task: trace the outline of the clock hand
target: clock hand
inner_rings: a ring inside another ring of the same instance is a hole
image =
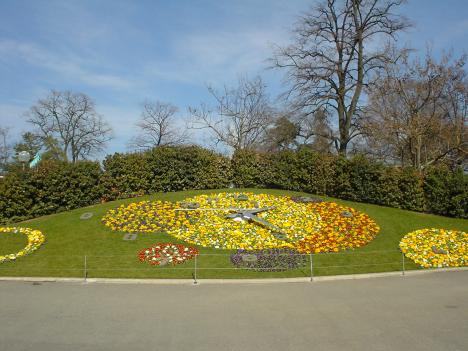
[[[261,224],[266,227],[270,228],[271,229],[278,230],[278,228],[269,222],[265,220],[262,218],[258,217],[254,215],[249,215],[251,216],[245,216],[249,219],[254,222]]]
[[[286,233],[284,232],[279,228],[266,220],[248,212],[247,213],[243,213],[243,218],[245,218],[255,223],[260,224],[269,229],[273,232],[272,234],[276,239],[288,242],[291,242],[288,238]]]
[[[242,210],[243,209],[235,208],[176,208],[175,211],[237,211],[237,212]]]
[[[269,206],[271,207],[267,207],[255,209],[249,209],[242,210],[240,211],[250,213],[252,214],[256,214],[267,211],[274,209],[275,209],[275,206]]]
[[[248,213],[255,214],[267,211],[276,208],[273,206],[269,207],[267,207],[255,209],[247,209],[230,207],[228,208],[176,208],[175,211],[234,211],[238,214],[243,214]]]

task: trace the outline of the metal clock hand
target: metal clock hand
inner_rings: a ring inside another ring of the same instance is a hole
[[[274,205],[273,207],[269,207],[257,209],[249,210],[250,209],[243,210],[237,211],[239,212],[233,214],[229,214],[224,217],[234,219],[238,218],[248,220],[255,223],[262,225],[272,231],[275,238],[279,240],[288,241],[287,234],[285,233],[279,228],[273,224],[264,219],[255,215],[258,213],[264,212],[275,208]]]

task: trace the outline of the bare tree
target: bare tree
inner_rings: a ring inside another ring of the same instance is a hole
[[[63,153],[74,162],[81,158],[85,158],[98,152],[102,151],[107,141],[111,139],[112,132],[110,127],[96,111],[94,103],[91,98],[82,93],[52,91],[46,98],[40,100],[31,109],[28,115],[28,122],[35,126],[42,137],[46,138],[51,137],[57,140],[63,149]]]
[[[369,93],[368,117],[363,126],[369,150],[380,159],[414,167],[420,170],[431,164],[439,162],[448,162],[453,165],[465,163],[468,158],[468,85],[464,68],[465,56],[452,62],[450,55],[446,55],[437,63],[428,52],[424,61],[409,59],[408,55],[404,56],[399,65],[388,65],[377,76],[377,82]]]
[[[11,154],[11,149],[10,145],[8,141],[9,133],[9,128],[7,127],[0,127],[0,170],[4,170],[7,164]]]
[[[287,69],[286,79],[290,86],[286,96],[292,100],[296,109],[302,110],[313,117],[314,112],[321,109],[332,112],[336,119],[337,132],[328,136],[333,142],[337,151],[345,156],[349,144],[359,133],[357,118],[360,112],[361,97],[364,87],[370,83],[368,79],[370,73],[388,59],[385,48],[375,49],[377,41],[383,41],[385,37],[394,38],[398,32],[409,26],[405,18],[392,13],[405,0],[324,0],[300,19],[294,30],[295,42],[287,47],[278,47],[272,61],[273,67]]]
[[[265,90],[266,88],[261,78],[259,77],[252,80],[241,78],[236,88],[230,88],[224,87],[223,91],[219,92],[211,87],[207,88],[214,99],[217,105],[212,109],[203,103],[199,108],[190,107],[189,111],[192,117],[192,124],[191,128],[198,129],[208,129],[214,137],[216,144],[221,143],[236,150],[254,148],[256,148],[263,139],[266,130],[273,120],[273,110]]]
[[[140,129],[140,133],[132,139],[128,146],[139,149],[147,149],[164,145],[174,145],[183,143],[187,138],[186,130],[176,126],[175,116],[178,111],[177,107],[171,104],[158,101],[153,102],[149,101],[145,101],[143,104],[143,110],[141,120],[136,123],[136,126]]]

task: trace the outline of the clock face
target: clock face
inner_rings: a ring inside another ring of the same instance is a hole
[[[215,194],[195,196],[176,203],[156,201],[152,202],[146,201],[121,206],[114,210],[110,210],[102,219],[103,223],[113,230],[136,233],[152,233],[165,232],[184,242],[210,248],[256,250],[276,248],[292,249],[302,253],[335,252],[365,245],[375,237],[379,230],[377,224],[366,214],[333,202],[315,202],[312,198],[302,197],[277,196],[266,194],[240,193],[215,193]]]

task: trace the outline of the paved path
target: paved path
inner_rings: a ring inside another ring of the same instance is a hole
[[[424,274],[426,275],[309,283],[216,285],[156,285],[53,283],[0,282],[0,350],[48,350],[178,350],[295,350],[425,350],[468,350],[468,271]]]

